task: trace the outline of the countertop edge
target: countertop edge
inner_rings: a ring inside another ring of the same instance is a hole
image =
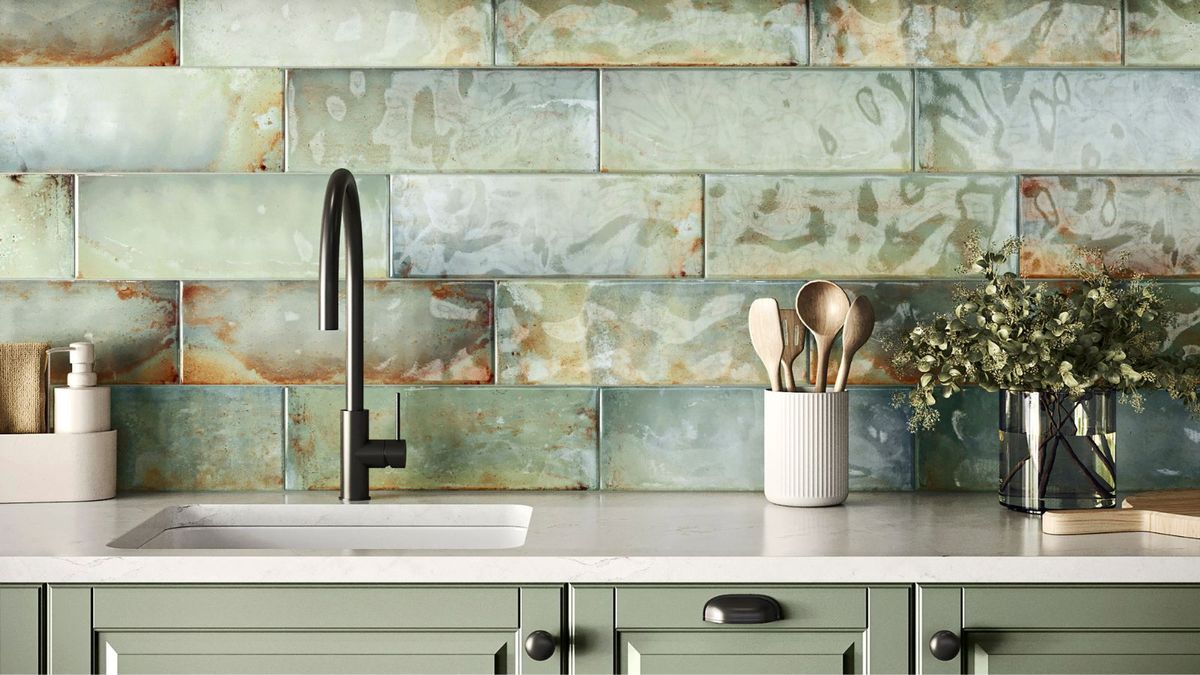
[[[1004,584],[1200,584],[1200,567],[1191,556],[998,556],[726,557],[680,556],[550,557],[330,555],[193,556],[81,557],[27,556],[0,557],[0,584],[604,584]]]

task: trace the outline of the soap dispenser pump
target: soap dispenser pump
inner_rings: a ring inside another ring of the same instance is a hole
[[[74,342],[68,346],[49,349],[48,354],[68,352],[71,370],[67,375],[67,386],[55,388],[53,394],[53,433],[90,433],[110,430],[110,389],[97,386],[97,375],[94,370],[94,345],[89,342]]]

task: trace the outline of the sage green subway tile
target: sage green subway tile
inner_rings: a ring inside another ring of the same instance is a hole
[[[96,371],[102,383],[172,383],[178,381],[178,346],[177,342],[178,282],[80,282],[58,281],[0,281],[0,342],[46,342],[59,346],[82,340],[94,342],[96,350]],[[54,371],[58,380],[63,369],[56,360]]]
[[[1116,455],[1118,488],[1123,492],[1176,488],[1195,488],[1200,474],[1200,421],[1190,416],[1183,405],[1162,391],[1146,391],[1140,412],[1127,401],[1119,402],[1116,421],[1117,435]]]
[[[492,64],[492,8],[489,0],[416,0],[398,3],[393,0],[340,0],[333,2],[282,0],[181,0],[182,46],[181,63],[186,66],[368,67],[409,66],[479,66]]]
[[[895,281],[867,282],[838,282],[852,300],[858,295],[866,295],[872,302],[877,317],[872,337],[857,353],[852,363],[848,377],[849,384],[889,385],[894,384],[910,384],[916,381],[911,374],[898,371],[892,364],[893,350],[901,338],[919,322],[928,322],[938,313],[950,313],[957,302],[954,296],[955,289],[966,283],[973,283],[974,277],[956,281],[899,282]],[[832,351],[829,379],[831,383],[835,378],[841,348],[840,336]],[[809,375],[815,381],[815,349],[810,338],[806,353],[811,361]]]
[[[1165,348],[1169,351],[1191,354],[1200,353],[1200,282],[1164,282],[1160,284],[1160,294],[1164,301],[1165,306],[1167,338]]]
[[[176,491],[205,490],[277,490],[283,488],[283,388],[272,387],[121,386],[112,389],[112,424],[118,432],[118,488],[124,490]]]
[[[1152,276],[1200,276],[1200,178],[1184,176],[1158,177],[1113,176],[1109,177],[1035,176],[1021,178],[1021,228],[1024,244],[1021,254],[1021,273],[1026,276],[1049,277],[1076,277],[1070,265],[1079,259],[1078,246],[1103,250],[1110,261],[1125,257],[1131,269]]]
[[[603,389],[602,393],[601,474],[605,489],[643,490],[761,490],[763,482],[763,398],[762,389],[704,388]],[[850,396],[850,486],[852,490],[912,490],[913,444],[903,414],[891,405],[892,389],[853,389]]]
[[[597,164],[597,85],[595,72],[574,70],[300,70],[290,71],[288,87],[289,170],[323,170],[345,166],[357,171],[595,171]]]
[[[403,388],[367,387],[364,404],[371,412],[372,436],[391,439],[395,434],[397,393],[400,397],[401,434],[407,443],[407,468],[371,471],[371,489],[594,489],[598,486],[597,459],[598,394],[595,389],[475,387]],[[286,484],[288,489],[338,489],[340,410],[344,405],[344,392],[340,387],[289,387]]]
[[[1179,131],[1200,125],[1200,72],[1155,70],[1042,70],[916,70],[918,106],[917,151],[919,168],[934,171],[1011,171],[1057,173],[1135,172],[1152,173],[1188,173],[1200,171],[1200,140]]]
[[[320,246],[320,225],[327,175],[281,174],[146,174],[115,176],[80,176],[80,193],[78,274],[82,278],[125,279],[304,279],[317,277]],[[369,277],[388,277],[388,177],[359,175],[357,179],[363,220],[365,274]]]
[[[1125,41],[1126,63],[1130,65],[1200,65],[1200,5],[1194,0],[1127,0]]]
[[[74,277],[74,244],[73,177],[66,175],[15,174],[0,177],[0,278],[52,278],[69,279]]]
[[[178,63],[178,0],[56,0],[49,2],[11,0],[0,4],[0,66],[172,66]]]
[[[898,66],[1121,65],[1121,0],[1068,0],[1059,3],[1040,0],[996,0],[966,3],[955,0],[812,0],[812,60],[814,65]]]
[[[706,0],[645,0],[633,3],[612,3],[605,0],[500,0],[497,12],[497,64],[502,65],[771,65],[775,66],[804,64],[807,60],[806,10],[804,0],[733,0],[725,3]]]
[[[718,278],[781,278],[826,277],[858,278],[955,276],[962,259],[962,243],[976,234],[995,241],[1016,235],[1016,180],[1012,177],[903,175],[845,176],[711,175],[706,177],[706,276]]]
[[[627,490],[761,490],[763,483],[763,394],[759,389],[672,388],[668,389],[606,389],[602,390],[601,463],[602,486],[606,489]]]
[[[918,461],[917,490],[968,491],[996,491],[999,484],[999,394],[971,387],[948,399],[938,399],[937,406],[939,417],[936,428],[930,431],[921,431],[916,434]]]
[[[593,281],[500,281],[497,294],[496,326],[498,351],[497,377],[500,384],[593,384],[616,385],[680,384],[764,384],[767,378],[750,344],[746,324],[750,303],[759,296],[775,297],[783,307],[792,301],[800,283],[663,281],[659,282]]]
[[[701,182],[700,176],[631,176],[597,175],[528,176],[515,175],[489,176],[408,175],[392,177],[393,268],[397,276],[697,276],[702,273]]]
[[[601,121],[602,169],[608,171],[899,171],[911,169],[910,112],[913,87],[909,71],[714,70],[661,69],[657,70],[605,70],[602,74],[604,109]]]
[[[112,68],[104,69],[60,68],[0,68],[0,171],[64,172],[277,171],[282,170],[282,123],[283,77],[280,70],[257,69]]]
[[[318,289],[316,282],[231,282],[184,283],[183,294],[183,381],[188,384],[333,383],[345,381],[345,299],[342,291],[340,331],[320,332],[317,327]],[[438,382],[443,383],[486,383],[492,380],[492,284],[488,282],[460,282],[379,281],[366,283],[364,295],[364,373],[366,382],[381,384]]]

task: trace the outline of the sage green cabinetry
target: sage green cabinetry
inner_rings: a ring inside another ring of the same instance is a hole
[[[916,591],[919,622],[916,649],[918,670],[923,673],[1200,673],[1200,586],[1105,586],[922,586]],[[961,646],[956,656],[944,662],[931,653],[930,642],[939,631],[949,631]]]
[[[812,586],[770,586],[766,587],[673,585],[661,586],[573,587],[570,626],[574,639],[569,661],[575,673],[757,673],[906,672],[910,670],[910,587]],[[704,606],[713,598],[724,595],[766,595],[778,602],[782,616],[778,620],[753,624],[721,624],[704,622]]]
[[[563,672],[562,650],[541,662],[529,658],[521,647],[526,633],[540,629],[562,639],[563,587],[311,586],[254,586],[136,586],[50,587],[49,658],[50,672],[192,673],[196,672],[263,673],[346,672],[367,673],[516,672],[537,673]]]
[[[37,585],[0,586],[0,674],[38,672],[40,668],[41,642],[41,616],[42,588]]]

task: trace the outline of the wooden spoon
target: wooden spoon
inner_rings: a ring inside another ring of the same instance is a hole
[[[797,294],[795,308],[802,322],[813,333],[816,346],[817,369],[815,387],[816,392],[820,393],[826,390],[830,347],[844,325],[849,308],[849,299],[845,292],[834,283],[823,280],[815,280],[805,283]]]
[[[844,391],[852,360],[856,352],[865,344],[872,334],[875,323],[875,315],[872,303],[867,297],[860,295],[851,303],[845,321],[842,338],[843,342],[841,359],[834,388],[835,393]]]
[[[789,392],[796,392],[797,390],[794,379],[793,364],[796,358],[803,352],[807,331],[793,308],[780,308],[779,314],[783,330],[784,349],[782,354],[783,382],[784,389]]]
[[[784,349],[783,338],[780,326],[780,314],[777,301],[771,298],[759,298],[752,302],[749,312],[749,329],[752,344],[757,355],[768,372],[772,391],[780,391],[780,363]]]

